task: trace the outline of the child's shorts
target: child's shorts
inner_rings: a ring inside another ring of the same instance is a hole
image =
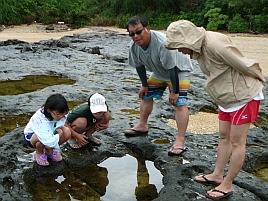
[[[31,144],[31,142],[30,141],[34,133],[27,133],[29,134],[24,134],[24,142],[28,147],[35,148],[35,146]]]

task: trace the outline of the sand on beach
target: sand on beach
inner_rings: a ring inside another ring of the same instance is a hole
[[[0,41],[5,41],[9,39],[16,39],[21,40],[27,42],[38,42],[42,40],[56,39],[60,39],[61,37],[76,34],[89,33],[93,31],[89,28],[91,27],[76,29],[72,30],[65,25],[52,25],[56,28],[53,30],[46,30],[47,25],[37,24],[30,25],[26,25],[12,26],[7,27],[2,31],[0,33]],[[230,34],[226,33],[235,43],[239,48],[244,55],[248,58],[258,60],[265,76],[268,76],[268,34],[251,35],[253,34]],[[218,132],[218,119],[217,114],[213,114],[201,112],[194,115],[190,115],[189,124],[187,130],[189,132],[198,134],[209,133],[213,133]],[[105,30],[110,30],[115,31],[121,34],[127,34],[126,29],[119,28],[113,27],[101,27]],[[175,120],[169,118],[168,125],[172,127],[177,128]]]

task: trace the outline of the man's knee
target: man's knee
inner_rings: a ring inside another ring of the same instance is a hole
[[[175,110],[179,112],[188,111],[188,108],[186,104],[185,105],[175,106],[174,105]]]

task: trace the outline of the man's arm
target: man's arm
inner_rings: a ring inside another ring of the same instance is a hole
[[[178,69],[176,65],[174,68],[168,70],[168,72],[172,85],[172,92],[176,94],[179,94],[179,84]]]
[[[143,88],[144,87],[148,87],[147,78],[145,66],[139,66],[141,67],[136,67],[136,70],[139,76],[142,83]]]

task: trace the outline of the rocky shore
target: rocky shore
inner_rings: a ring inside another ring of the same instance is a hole
[[[24,145],[22,135],[23,127],[18,128],[0,138],[0,144],[2,148],[0,152],[0,165],[1,169],[0,182],[1,200],[44,200],[48,194],[39,194],[38,198],[33,195],[30,186],[36,178],[46,175],[61,175],[73,170],[91,165],[91,175],[95,175],[95,179],[99,177],[99,181],[91,181],[90,177],[76,176],[77,184],[85,183],[91,187],[91,196],[96,200],[100,200],[101,195],[105,194],[105,187],[97,190],[96,185],[100,186],[103,182],[107,182],[102,176],[101,171],[94,166],[109,157],[119,157],[128,154],[133,154],[137,156],[154,162],[155,167],[160,170],[163,176],[163,187],[156,198],[150,198],[146,200],[165,201],[209,200],[203,195],[214,185],[204,185],[193,181],[194,176],[201,173],[208,173],[212,170],[215,163],[215,157],[218,140],[218,133],[198,135],[192,132],[186,132],[186,144],[188,151],[181,157],[167,157],[167,151],[174,140],[177,132],[174,128],[167,125],[168,119],[174,119],[174,111],[167,100],[167,92],[161,101],[156,99],[153,112],[149,120],[149,131],[148,135],[130,138],[124,136],[123,131],[136,123],[139,117],[139,100],[137,96],[140,84],[136,71],[127,64],[129,41],[129,37],[119,32],[97,27],[89,27],[91,32],[66,36],[56,40],[52,39],[38,42],[27,42],[19,40],[10,40],[0,41],[0,81],[19,80],[28,75],[48,75],[52,74],[76,80],[74,85],[58,85],[45,88],[34,92],[16,95],[0,97],[1,113],[5,115],[14,115],[27,114],[37,110],[51,93],[62,93],[69,102],[85,102],[90,94],[97,91],[105,95],[113,118],[108,129],[102,132],[97,133],[96,136],[102,139],[103,143],[100,147],[87,146],[80,150],[73,150],[64,145],[60,148],[65,159],[57,165],[52,165],[46,168],[39,167],[32,160],[32,150]],[[268,124],[268,100],[263,100],[260,110],[260,119],[254,127],[249,132],[247,143],[247,156],[242,170],[234,182],[234,194],[227,200],[262,201],[268,200],[268,182],[260,179],[252,174],[257,167],[267,167],[268,161],[267,142]],[[191,115],[200,112],[216,113],[217,107],[207,95],[204,89],[205,78],[196,64],[189,94],[189,108]],[[268,98],[267,83],[265,83],[264,96]],[[88,192],[88,188],[81,187],[79,193]],[[72,194],[75,189],[64,189],[67,193]],[[80,200],[85,200],[89,197],[83,195]],[[73,178],[72,174],[65,177]],[[157,140],[164,143],[156,143]]]

